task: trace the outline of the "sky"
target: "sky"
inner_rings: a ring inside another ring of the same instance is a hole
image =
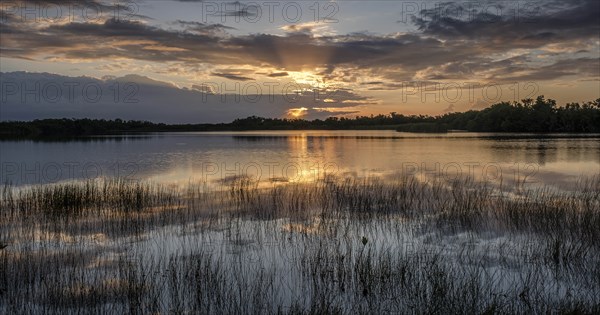
[[[308,119],[388,113],[440,115],[444,113],[480,109],[501,101],[517,101],[542,95],[557,100],[559,104],[600,99],[600,0],[461,1],[286,1],[114,0],[14,0],[0,3],[0,22],[1,120],[70,117],[142,119],[161,122],[221,122],[251,115]]]

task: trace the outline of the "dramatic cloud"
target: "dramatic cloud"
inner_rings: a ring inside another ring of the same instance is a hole
[[[225,35],[227,30],[233,30],[236,28],[227,26],[220,24],[208,24],[199,22],[191,21],[185,21],[179,20],[175,23],[183,27],[186,31],[194,33],[209,35],[210,34],[214,35],[216,34]]]
[[[243,33],[240,28],[221,23],[200,22],[189,18],[159,23],[139,13],[139,8],[127,2],[120,4],[98,0],[76,1],[72,0],[16,1],[20,4],[74,5],[124,13],[118,16],[105,15],[93,20],[74,19],[53,23],[32,21],[24,18],[14,6],[2,6],[0,58],[47,62],[96,63],[95,69],[103,71],[124,71],[139,62],[147,75],[226,80],[261,83],[265,80],[331,87],[337,90],[351,89],[355,95],[400,89],[407,82],[453,82],[504,83],[523,81],[577,80],[590,82],[600,79],[600,0],[530,1],[523,4],[495,0],[431,3],[424,0],[419,7],[423,9],[397,23],[413,27],[411,31],[380,33],[363,32],[341,33],[329,24],[321,22],[288,23],[283,25],[270,25],[262,31]],[[252,6],[241,2],[228,2],[221,6],[215,16],[252,16]],[[306,109],[308,114],[315,106],[293,106]],[[202,2],[190,0],[180,0],[175,2]]]
[[[448,2],[438,5],[435,9],[423,10],[419,17],[413,17],[413,22],[426,34],[454,40],[461,39],[476,40],[486,48],[494,50],[501,45],[506,45],[513,48],[522,47],[526,48],[539,47],[552,42],[570,41],[580,39],[596,39],[600,31],[600,2],[595,0],[576,0],[568,1],[515,2],[497,1],[469,2]]]
[[[241,75],[233,73],[213,73],[210,75],[221,77],[232,80],[239,81],[243,81],[254,80],[253,78],[241,76]]]
[[[244,86],[227,86],[231,90],[219,91],[223,86],[207,84],[194,86],[190,89],[177,87],[172,84],[137,75],[130,75],[122,77],[106,77],[102,79],[87,77],[70,77],[44,73],[38,74],[22,72],[0,73],[0,93],[2,97],[0,109],[0,116],[4,120],[28,120],[36,118],[86,117],[112,119],[116,118],[129,119],[140,119],[159,122],[176,123],[194,123],[232,121],[236,118],[257,115],[267,117],[286,117],[297,108],[306,108],[306,112],[317,117],[340,115],[356,112],[358,108],[374,103],[374,100],[360,96],[348,90],[322,90],[304,91],[292,90],[282,93],[270,92],[266,89],[258,90],[259,93],[242,94]],[[329,103],[327,99],[335,99],[335,103]],[[327,106],[327,112],[320,109]]]

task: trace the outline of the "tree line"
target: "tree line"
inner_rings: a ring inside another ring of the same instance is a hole
[[[253,116],[241,119],[237,119],[230,123],[208,124],[173,124],[153,123],[148,121],[91,119],[47,119],[28,121],[12,121],[0,122],[0,138],[15,138],[73,137],[130,133],[177,131],[232,131],[255,130],[290,130],[313,129],[337,130],[366,129],[391,129],[410,132],[446,132],[452,130],[461,130],[475,132],[521,132],[542,133],[555,132],[578,133],[600,133],[600,99],[583,103],[569,103],[564,106],[557,106],[556,101],[540,96],[535,99],[526,99],[519,102],[501,102],[483,110],[451,113],[438,116],[416,115],[404,115],[393,112],[386,115],[357,116],[353,118],[339,117],[331,117],[323,120],[317,119],[313,120],[278,118],[266,118]]]

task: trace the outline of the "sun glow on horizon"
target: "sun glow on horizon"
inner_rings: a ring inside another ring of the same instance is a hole
[[[287,112],[288,116],[290,116],[294,118],[299,118],[304,116],[307,114],[308,108],[304,107],[300,107],[302,108],[293,108],[288,110]]]

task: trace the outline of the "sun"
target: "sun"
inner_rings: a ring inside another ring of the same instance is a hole
[[[308,85],[314,88],[318,87],[322,87],[323,83],[323,80],[321,76],[310,71],[299,71],[297,72],[288,72],[290,77],[297,83],[300,84]]]

